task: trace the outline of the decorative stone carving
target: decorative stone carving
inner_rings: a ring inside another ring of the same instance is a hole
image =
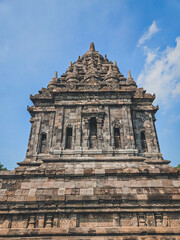
[[[147,226],[146,221],[146,215],[143,213],[139,213],[138,218],[138,225],[139,227],[143,227]]]
[[[51,228],[53,225],[53,215],[51,214],[46,214],[45,228]]]
[[[155,213],[155,222],[157,227],[162,227],[163,225],[163,218],[162,213]],[[168,223],[166,221],[165,219],[165,223]]]
[[[38,220],[38,228],[44,228],[45,218],[45,214],[39,214],[37,218]]]
[[[118,81],[118,77],[116,72],[113,72],[112,66],[110,63],[109,68],[109,69],[106,75],[105,76],[105,81],[107,85],[110,89],[117,89],[119,86]]]
[[[30,229],[35,228],[36,224],[36,216],[35,215],[31,215],[29,216],[28,227]]]

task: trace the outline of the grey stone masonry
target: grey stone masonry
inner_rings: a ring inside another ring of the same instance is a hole
[[[152,105],[155,96],[147,93],[142,88],[138,88],[129,71],[127,79],[121,74],[117,66],[116,62],[113,63],[98,53],[95,48],[92,42],[90,48],[83,56],[78,58],[77,62],[71,63],[65,74],[58,78],[57,71],[47,87],[39,91],[39,94],[31,95],[34,106],[27,108],[32,117],[31,120],[32,126],[26,158],[25,160],[32,159],[37,160],[49,157],[66,156],[118,156],[147,156],[153,160],[162,160],[154,123],[155,118],[154,116],[158,108]]]
[[[148,94],[143,88],[138,88],[129,70],[126,79],[119,71],[116,61],[113,63],[96,51],[93,43],[91,43],[89,50],[75,62],[71,63],[64,75],[58,77],[56,72],[46,88],[42,88],[38,93],[30,97],[33,103],[28,109],[31,115],[31,129],[26,157],[23,162],[19,162],[17,168],[12,171],[0,171],[0,240],[10,239],[21,240],[139,240],[180,240],[180,177],[179,170],[175,169],[169,165],[170,161],[163,159],[159,146],[155,126],[155,114],[158,108],[152,105],[155,95]]]

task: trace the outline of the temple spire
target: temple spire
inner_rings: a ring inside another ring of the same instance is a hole
[[[74,65],[73,70],[73,72],[77,73],[78,71],[77,72],[77,67],[78,66]]]
[[[98,66],[101,66],[101,61],[99,57],[98,58],[98,64],[97,62]]]
[[[128,70],[128,79],[132,79],[132,78],[130,70]]]
[[[54,76],[53,78],[57,79],[57,71],[55,71]]]
[[[95,47],[93,42],[91,42],[90,45],[89,51],[93,52],[94,50],[95,52]]]
[[[109,73],[113,72],[112,71],[112,65],[110,63],[109,68],[108,74]]]
[[[131,75],[131,74],[130,70],[128,70],[128,74],[127,83],[129,85],[133,85],[137,87],[136,83]]]
[[[56,85],[57,79],[57,71],[55,71],[53,78],[51,80],[48,85],[48,88],[52,88]]]

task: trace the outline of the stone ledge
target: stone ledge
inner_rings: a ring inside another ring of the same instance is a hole
[[[86,207],[71,205],[68,206],[69,207],[67,210],[67,206],[68,205],[59,206],[59,209],[55,204],[50,207],[44,207],[39,204],[35,210],[35,205],[30,205],[32,206],[28,208],[28,206],[27,206],[23,209],[22,205],[20,205],[14,209],[13,209],[7,205],[7,207],[0,210],[0,214],[5,214],[10,215],[15,214],[19,214],[19,208],[21,208],[21,214],[29,214],[33,213],[44,214],[50,213],[51,214],[69,214],[74,213],[78,214],[85,213],[89,213],[89,209]],[[91,207],[91,212],[96,213],[117,213],[121,214],[134,213],[147,213],[145,214],[151,213],[155,213],[159,212],[166,213],[173,213],[179,214],[180,212],[180,207],[179,209],[174,206],[170,208],[168,206],[167,208],[162,206],[153,206],[153,208],[150,208],[150,206],[146,208],[140,207],[138,208],[134,206],[134,208],[130,206],[122,206],[122,207],[114,205],[110,206],[105,205],[101,206],[100,206],[94,205],[96,206]]]
[[[65,150],[61,149],[63,150],[55,150],[51,153],[54,154],[61,155],[59,154],[68,155],[72,155],[70,156],[78,154],[85,155],[102,155],[102,157],[108,154],[112,154],[112,156],[115,154],[121,154],[119,155],[127,154],[131,154],[136,155],[138,154],[138,150],[136,149],[124,149],[110,150],[112,149],[106,150],[92,149],[88,150],[90,149],[85,150],[87,149],[71,150]]]
[[[142,168],[140,167],[135,168],[131,167],[123,168],[111,168],[104,169],[100,174],[99,170],[97,171],[96,172],[96,168],[91,168],[91,172],[89,168],[82,168],[74,169],[73,170],[69,172],[65,172],[65,168],[64,167],[51,169],[51,168],[45,170],[44,168],[40,166],[36,166],[37,168],[34,166],[27,168],[25,166],[21,166],[17,168],[16,167],[15,171],[0,171],[0,178],[3,179],[13,179],[42,177],[45,178],[45,177],[52,178],[52,177],[57,178],[65,178],[63,177],[72,178],[80,178],[78,177],[84,178],[92,176],[95,177],[105,176],[103,177],[112,176],[124,177],[128,178],[131,177],[144,176],[148,178],[155,177],[161,178],[161,176],[168,176],[177,178],[173,180],[177,180],[180,174],[180,170],[179,169],[167,168],[148,168],[147,166]]]
[[[143,162],[145,161],[145,157],[138,156],[126,157],[110,157],[112,156],[107,157],[101,156],[103,157],[69,157],[51,158],[52,157],[42,159],[43,162],[88,162],[86,161],[93,162],[114,162],[112,161],[119,162],[125,162],[123,161],[130,162]]]
[[[11,229],[0,229],[0,236],[5,236],[3,237],[12,236],[44,236],[97,236],[125,236],[133,234],[136,235],[140,236],[149,235],[157,235],[157,234],[166,236],[171,235],[180,235],[180,228],[176,227],[144,227],[101,227],[91,228],[83,227],[80,227],[76,228],[70,228],[66,229],[54,228],[46,228],[40,229],[36,228],[32,229],[25,229],[21,228],[15,229],[17,228]]]
[[[119,212],[121,213],[126,212],[156,212],[160,211],[165,212],[180,212],[180,201],[174,201],[172,200],[171,204],[165,203],[163,204],[159,202],[151,203],[146,202],[141,200],[125,203],[123,201],[119,202],[113,202],[110,198],[110,201],[103,201],[103,199],[99,199],[99,201],[93,201],[91,197],[91,199],[81,197],[81,199],[74,201],[67,201],[66,203],[63,196],[56,200],[48,199],[47,197],[41,198],[38,200],[34,198],[27,198],[26,201],[16,201],[13,198],[12,201],[8,201],[5,198],[3,203],[3,201],[0,202],[0,213],[4,213],[11,214],[20,210],[21,210],[21,213],[28,213],[32,211],[52,212],[56,213],[63,212],[72,212],[72,208],[74,212],[88,212],[90,208],[92,212]]]

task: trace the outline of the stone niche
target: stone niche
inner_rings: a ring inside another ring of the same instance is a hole
[[[107,213],[83,213],[85,214],[80,214],[78,218],[78,227],[115,227],[116,225],[115,221],[114,223],[114,218],[113,214]]]

